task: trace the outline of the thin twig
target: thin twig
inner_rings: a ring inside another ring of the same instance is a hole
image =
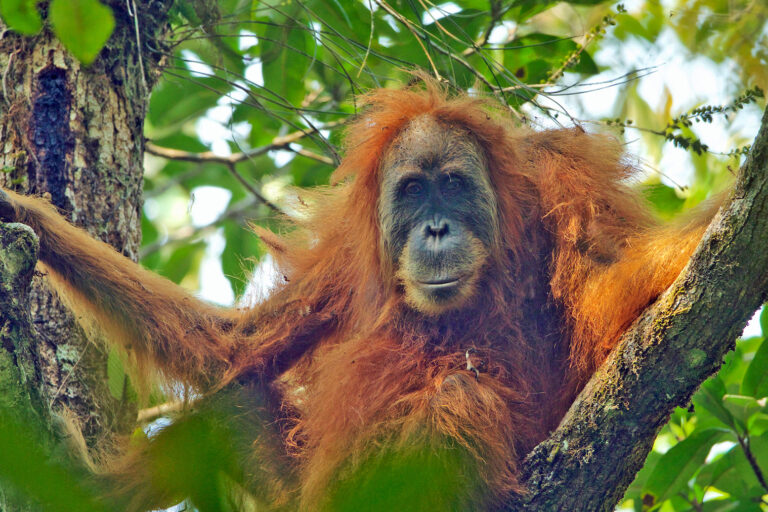
[[[481,36],[473,45],[462,52],[463,56],[468,57],[477,52],[481,51],[483,47],[487,44],[491,34],[499,21],[514,4],[514,2],[510,2],[508,6],[502,9],[499,2],[491,2],[491,20]]]
[[[68,382],[70,377],[74,375],[87,350],[91,343],[88,343],[83,346],[78,358],[72,366],[70,371],[68,371],[57,388],[52,397],[49,403],[49,408],[53,407],[54,404],[60,395],[65,386]]]
[[[288,145],[287,149],[295,153],[300,155],[317,161],[329,165],[333,165],[334,161],[329,157],[315,153],[302,147],[298,148],[294,148]]]
[[[749,444],[749,441],[747,436],[738,435],[737,437],[742,450],[759,482],[767,494],[768,492],[768,484],[763,473],[756,460]]]
[[[218,155],[210,151],[197,153],[158,146],[150,142],[146,144],[146,151],[151,154],[169,159],[203,163],[219,163],[225,165],[236,164],[264,154],[270,151],[282,149],[290,149],[289,145],[315,133],[321,130],[331,129],[343,125],[345,120],[327,122],[322,126],[296,131],[286,135],[276,137],[268,144],[260,147],[226,156]],[[312,153],[311,157],[324,163],[334,164],[330,158]]]
[[[227,167],[229,171],[241,184],[245,188],[256,198],[261,202],[272,210],[278,213],[283,213],[282,210],[268,199],[252,185],[238,172],[234,163],[229,163]]]
[[[271,90],[250,82],[251,85],[256,86],[268,92],[279,100],[270,99],[263,95],[257,95],[251,89],[236,81],[229,80],[214,73],[207,73],[197,72],[202,75],[217,79],[236,89],[243,91],[252,101],[238,100],[241,104],[247,104],[284,123],[310,135],[318,132],[323,128],[316,126],[304,113],[313,111],[307,109],[302,109],[293,105],[284,97]],[[302,128],[291,120],[278,114],[275,109],[269,109],[260,103],[259,99],[275,104],[296,114],[305,122],[308,128]],[[336,149],[321,135],[320,140],[334,157],[334,161],[338,161]],[[201,83],[197,84],[218,94],[233,100],[231,95],[208,85]],[[166,68],[165,74],[194,82],[191,77],[172,73]],[[222,68],[227,73],[237,76],[232,72]],[[214,65],[207,63],[206,65],[216,69]],[[330,112],[316,111],[327,115]],[[347,114],[342,112],[338,114]]]
[[[368,3],[370,14],[370,21],[371,19],[370,28],[370,34],[369,39],[368,46],[360,67],[356,76],[358,79],[366,65],[367,61],[372,45],[374,36],[375,24],[373,8],[371,0],[369,0]]]
[[[173,413],[181,412],[185,408],[185,403],[181,401],[171,401],[173,402],[168,402],[152,407],[139,410],[137,416],[137,423],[148,423],[160,417]]]
[[[140,70],[141,81],[144,93],[148,95],[149,90],[145,74],[142,53],[142,47],[141,43],[137,8],[134,0],[126,0],[126,6],[129,16],[133,18],[134,22],[134,27],[137,46],[138,63]]]
[[[429,52],[421,40],[421,36],[417,32],[412,23],[407,19],[382,0],[375,0],[376,3],[392,16],[402,23],[412,34],[422,49],[432,68],[434,74],[437,79],[441,81],[441,76]]]
[[[466,60],[448,48],[445,48],[429,40],[430,47],[439,53],[459,63],[477,78],[487,89],[496,93],[502,89],[497,85],[493,84],[478,70]],[[395,11],[381,0],[375,2],[392,15],[410,31],[416,36],[419,43],[424,48],[420,38],[417,34],[419,31],[424,32],[420,27],[416,27],[412,22]],[[425,48],[425,52],[434,70],[435,76],[440,80],[440,76],[429,54]],[[517,112],[510,107],[513,112],[519,116]]]
[[[238,221],[246,217],[247,215],[257,203],[256,198],[251,198],[240,201],[226,210],[211,223],[199,228],[195,228],[191,226],[185,226],[167,236],[160,239],[141,248],[140,253],[140,258],[142,259],[154,253],[170,244],[186,243],[195,239],[199,239],[215,232],[223,221],[230,220]]]
[[[210,151],[197,153],[158,146],[150,142],[145,143],[145,152],[167,159],[200,163],[217,163],[226,166],[230,173],[256,198],[275,212],[283,213],[280,209],[247,181],[236,169],[236,164],[264,154],[273,150],[285,149],[328,165],[333,165],[334,161],[328,157],[303,148],[291,148],[291,144],[322,129],[329,129],[341,125],[345,121],[332,121],[320,127],[297,131],[286,135],[274,138],[270,143],[264,146],[226,156],[218,155]]]
[[[223,164],[229,171],[241,184],[245,188],[256,198],[275,212],[282,213],[280,209],[247,181],[236,169],[236,163],[256,155],[252,152],[234,154],[229,156],[220,156],[211,152],[195,153],[169,148],[160,147],[148,142],[145,146],[145,151],[154,155],[173,160],[187,161],[200,163],[201,162],[216,163]],[[261,154],[267,151],[262,151],[255,154]]]
[[[497,90],[500,92],[513,92],[518,90],[527,89],[541,89],[554,86],[556,84],[550,83],[543,83],[541,84],[531,84],[517,85],[505,87]]]

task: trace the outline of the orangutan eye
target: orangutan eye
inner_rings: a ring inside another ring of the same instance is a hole
[[[441,188],[444,193],[455,193],[462,189],[463,184],[461,178],[457,176],[453,175],[447,175],[442,184]]]
[[[418,196],[422,194],[424,190],[424,186],[420,182],[416,180],[412,180],[407,183],[404,189],[405,193],[410,196]]]

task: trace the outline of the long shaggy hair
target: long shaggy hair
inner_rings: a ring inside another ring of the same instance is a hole
[[[284,278],[270,298],[248,311],[226,311],[200,303],[175,285],[144,270],[67,223],[45,201],[8,192],[0,201],[14,206],[14,220],[30,224],[41,239],[41,257],[51,281],[84,320],[98,322],[111,341],[126,350],[144,377],[158,369],[173,380],[210,394],[236,381],[246,396],[237,417],[257,426],[251,442],[241,442],[256,494],[273,505],[299,503],[305,509],[337,509],[345,488],[368,485],[357,476],[365,467],[394,467],[387,454],[402,454],[429,461],[429,454],[446,453],[453,462],[432,464],[441,475],[423,483],[450,482],[458,500],[441,508],[483,507],[521,489],[517,468],[520,458],[555,427],[574,398],[629,325],[676,278],[699,240],[713,209],[672,225],[659,225],[638,193],[627,184],[635,173],[615,140],[576,129],[533,132],[514,126],[501,107],[488,101],[462,95],[452,96],[429,79],[422,87],[374,91],[366,97],[367,109],[347,128],[346,155],[328,187],[300,192],[300,213],[283,236],[259,229]],[[397,151],[397,138],[411,122],[426,115],[438,124],[466,132],[480,152],[493,190],[497,224],[473,293],[458,310],[428,316],[409,307],[396,266],[386,254],[379,223],[379,194],[388,151]],[[141,460],[163,458],[156,453],[167,439],[160,436],[117,472],[123,474],[124,489],[136,509],[170,499],[169,490],[154,489]]]
[[[616,140],[575,129],[533,133],[514,126],[495,103],[467,96],[451,96],[429,80],[422,89],[378,90],[366,96],[367,110],[347,129],[347,153],[328,187],[300,193],[306,210],[291,232],[282,238],[259,229],[286,279],[277,293],[252,315],[260,316],[271,308],[280,319],[260,327],[259,343],[244,353],[237,372],[270,373],[270,365],[281,360],[280,371],[288,366],[277,354],[286,337],[305,330],[317,338],[310,356],[299,359],[290,376],[290,385],[303,390],[289,435],[304,463],[304,504],[317,503],[330,481],[346,467],[354,467],[380,447],[438,438],[450,439],[480,461],[477,467],[493,498],[520,489],[516,477],[516,461],[555,426],[578,391],[615,344],[622,331],[673,281],[698,241],[705,221],[665,229],[657,224],[639,194],[627,185],[635,170],[624,158]],[[482,150],[499,209],[498,244],[493,249],[473,301],[463,309],[437,318],[417,313],[405,304],[401,286],[382,249],[377,207],[384,155],[409,122],[424,115],[468,131]],[[458,383],[448,377],[466,367],[467,349],[476,349],[486,366],[477,383]],[[286,307],[298,312],[285,320]],[[240,321],[251,326],[255,319],[246,316]]]

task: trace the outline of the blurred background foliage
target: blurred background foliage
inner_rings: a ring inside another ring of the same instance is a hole
[[[762,0],[627,0],[622,3],[599,0],[451,0],[268,0],[178,0],[172,11],[170,45],[152,49],[168,57],[162,78],[153,92],[145,129],[147,144],[142,264],[216,303],[245,305],[267,291],[271,272],[263,245],[247,229],[248,221],[280,230],[276,213],[293,214],[294,188],[325,184],[342,154],[343,125],[361,109],[361,95],[374,87],[396,87],[411,80],[410,70],[420,67],[455,89],[496,97],[519,123],[536,129],[576,125],[620,137],[642,172],[638,184],[663,218],[672,218],[729,184],[759,126],[763,90],[768,86],[768,5]],[[768,511],[768,345],[761,334],[768,333],[768,312],[759,321],[755,318],[720,372],[703,386],[688,409],[678,409],[658,437],[646,465],[628,491],[618,510],[701,511]],[[31,446],[28,458],[12,456],[19,448],[0,430],[0,476],[13,487],[47,504],[46,490],[27,485],[10,461],[31,471],[43,463]],[[92,58],[94,41],[79,41],[71,26],[111,24],[110,12],[86,8],[96,0],[53,0],[78,4],[69,16],[89,15],[88,25],[60,22],[53,29],[81,60]],[[38,30],[33,1],[1,0],[0,12],[11,27],[28,34]],[[72,476],[52,466],[50,478],[69,491],[62,498],[77,500],[80,487],[66,483]],[[195,505],[204,510],[228,510],[228,506],[198,500]],[[155,435],[157,416],[147,415],[147,434]],[[121,382],[122,370],[116,361],[109,378]]]

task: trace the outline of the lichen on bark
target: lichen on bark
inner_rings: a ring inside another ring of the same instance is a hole
[[[27,300],[39,248],[38,239],[31,229],[23,224],[0,224],[0,310],[3,314],[0,318],[0,410],[26,421],[34,421],[36,413],[45,413],[46,408],[42,402],[41,389],[35,386],[37,368],[27,349],[33,338]],[[42,421],[42,426],[46,427],[47,421]]]

